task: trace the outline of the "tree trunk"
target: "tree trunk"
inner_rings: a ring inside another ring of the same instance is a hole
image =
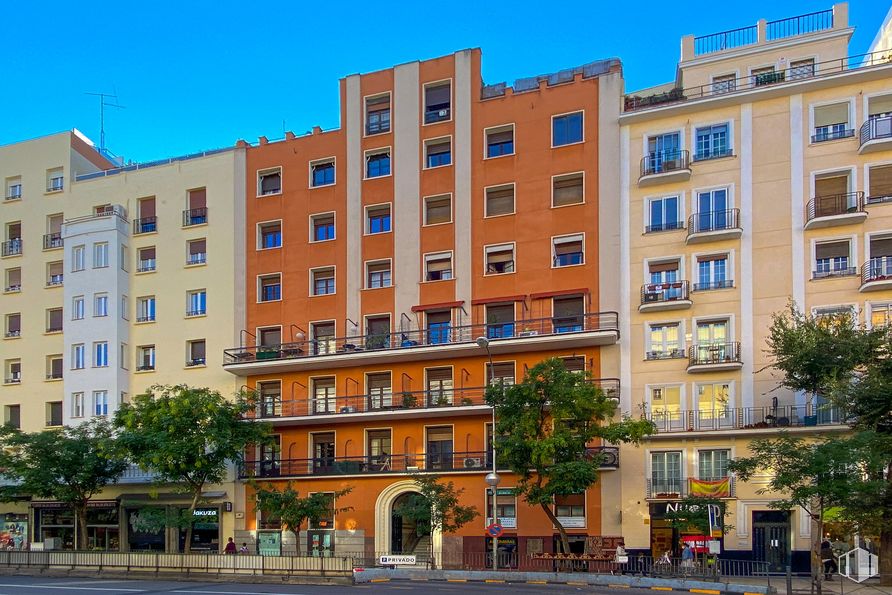
[[[191,539],[193,534],[194,512],[197,507],[197,504],[201,494],[201,488],[199,487],[194,491],[187,517],[188,521],[185,538],[184,549],[185,554],[191,554]],[[221,536],[220,543],[225,543],[223,536]],[[222,523],[220,525],[222,529]]]
[[[880,586],[892,586],[892,527],[887,522],[880,533],[879,563],[880,581]]]
[[[540,505],[547,516],[557,528],[559,532],[562,552],[561,553],[569,554],[570,550],[568,537],[565,529],[556,517],[548,504],[542,503]]]
[[[78,503],[74,508],[75,514],[77,518],[77,541],[75,544],[75,550],[86,550],[88,545],[87,524],[86,514],[87,508],[86,502]]]
[[[816,512],[812,517],[812,540],[811,563],[812,568],[811,572],[814,591],[817,595],[822,595],[822,587],[824,575],[824,570],[822,558],[820,551],[823,540],[823,516],[824,508],[822,503],[817,508]]]

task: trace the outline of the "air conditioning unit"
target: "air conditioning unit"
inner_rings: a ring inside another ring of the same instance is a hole
[[[602,459],[600,463],[601,467],[618,467],[619,461],[618,452],[610,450],[605,450],[600,453]]]
[[[340,413],[351,413],[356,412],[356,407],[354,406],[344,406],[339,409]]]
[[[468,457],[464,459],[464,468],[469,469],[474,469],[483,468],[484,462],[481,457]]]

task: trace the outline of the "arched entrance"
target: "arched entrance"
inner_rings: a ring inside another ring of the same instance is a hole
[[[386,487],[379,493],[375,507],[375,546],[376,554],[399,553],[392,549],[395,531],[393,510],[398,509],[401,497],[417,492],[417,486],[413,480],[401,480]],[[431,537],[434,557],[438,564],[442,548],[442,533],[436,530]],[[406,527],[400,527],[400,535],[405,535]],[[406,548],[405,542],[400,547]]]
[[[421,541],[416,530],[416,523],[400,514],[400,508],[410,500],[417,492],[405,492],[395,499],[391,507],[391,526],[390,553],[399,554],[397,553],[410,554],[415,553],[420,541]]]

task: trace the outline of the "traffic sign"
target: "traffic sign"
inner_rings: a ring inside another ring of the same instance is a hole
[[[489,537],[497,538],[501,536],[503,532],[503,527],[497,523],[493,523],[486,527],[486,532]]]

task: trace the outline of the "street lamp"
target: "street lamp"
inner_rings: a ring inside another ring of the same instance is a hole
[[[495,404],[493,404],[492,411],[492,430],[491,435],[492,471],[486,475],[485,480],[492,490],[492,524],[498,524],[497,505],[497,487],[500,481],[500,477],[497,473],[495,438],[496,424],[496,411]],[[486,336],[481,336],[476,339],[476,344],[480,347],[486,350],[489,360],[489,386],[495,385],[495,374],[492,354],[489,346],[490,342]],[[498,570],[498,537],[492,537],[493,565],[493,571]]]

